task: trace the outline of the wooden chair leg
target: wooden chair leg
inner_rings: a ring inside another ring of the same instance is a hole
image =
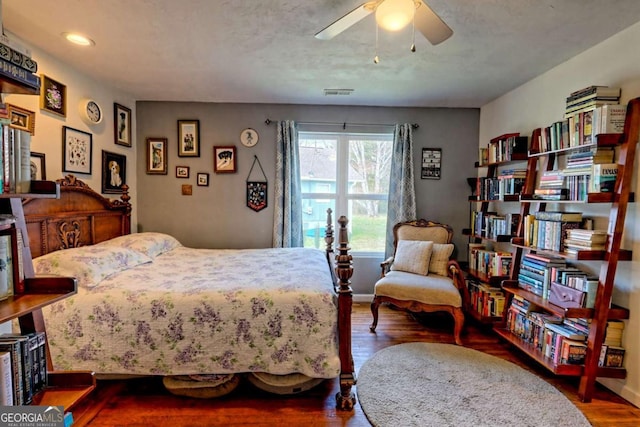
[[[460,336],[463,329],[465,319],[463,310],[458,307],[453,309],[454,325],[454,337],[456,344],[462,346],[463,344]]]
[[[378,311],[380,304],[377,297],[374,297],[374,298],[371,304],[371,310],[373,317],[373,321],[370,327],[370,332],[375,332],[376,326],[377,328],[378,318]]]

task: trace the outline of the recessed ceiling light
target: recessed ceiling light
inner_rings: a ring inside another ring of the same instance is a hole
[[[62,33],[62,35],[65,39],[72,43],[83,46],[94,46],[95,42],[91,39],[87,37],[77,33],[67,32]]]

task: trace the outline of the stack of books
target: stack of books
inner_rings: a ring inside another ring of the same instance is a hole
[[[565,119],[583,112],[587,112],[592,111],[599,106],[610,104],[618,104],[621,93],[621,88],[612,88],[604,86],[593,85],[571,93],[566,99]]]
[[[565,245],[565,251],[569,253],[575,253],[579,251],[589,251],[604,250],[608,233],[604,230],[569,229],[567,232],[567,236],[564,243]]]
[[[566,262],[563,258],[530,253],[525,255],[522,259],[518,277],[518,286],[545,299],[548,298],[549,290],[551,282],[551,276],[552,268],[566,267]]]
[[[622,346],[622,335],[624,327],[624,323],[621,321],[609,320],[607,324],[605,335],[605,339],[602,346],[599,361],[599,366],[620,368],[623,366],[625,350]]]
[[[563,172],[562,170],[551,170],[549,171],[544,171],[540,179],[539,185],[534,191],[533,197],[537,199],[548,200],[567,200],[568,190],[566,187]]]
[[[11,39],[5,35],[0,34],[0,76],[6,77],[23,85],[39,93],[41,82],[40,77],[36,74],[38,67],[37,63],[31,57],[31,52],[24,46],[16,41]]]

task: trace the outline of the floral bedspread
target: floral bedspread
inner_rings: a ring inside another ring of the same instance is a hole
[[[92,370],[98,373],[177,375],[203,373],[265,372],[275,374],[299,373],[316,378],[335,378],[340,372],[337,331],[337,303],[334,296],[329,268],[323,251],[304,248],[236,250],[215,250],[178,247],[148,262],[107,277],[91,288],[79,286],[78,294],[44,309],[46,328],[55,369]]]

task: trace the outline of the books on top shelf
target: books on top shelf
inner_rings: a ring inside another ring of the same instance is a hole
[[[581,89],[570,94],[566,99],[566,112],[569,113],[586,109],[595,104],[614,103],[618,103],[621,93],[620,88],[612,88],[605,86],[598,86],[594,85]]]
[[[7,193],[26,193],[30,192],[31,174],[30,160],[31,154],[31,135],[29,132],[12,128],[8,120],[0,119],[0,162],[2,173],[0,176],[2,183],[0,187],[0,192]]]

